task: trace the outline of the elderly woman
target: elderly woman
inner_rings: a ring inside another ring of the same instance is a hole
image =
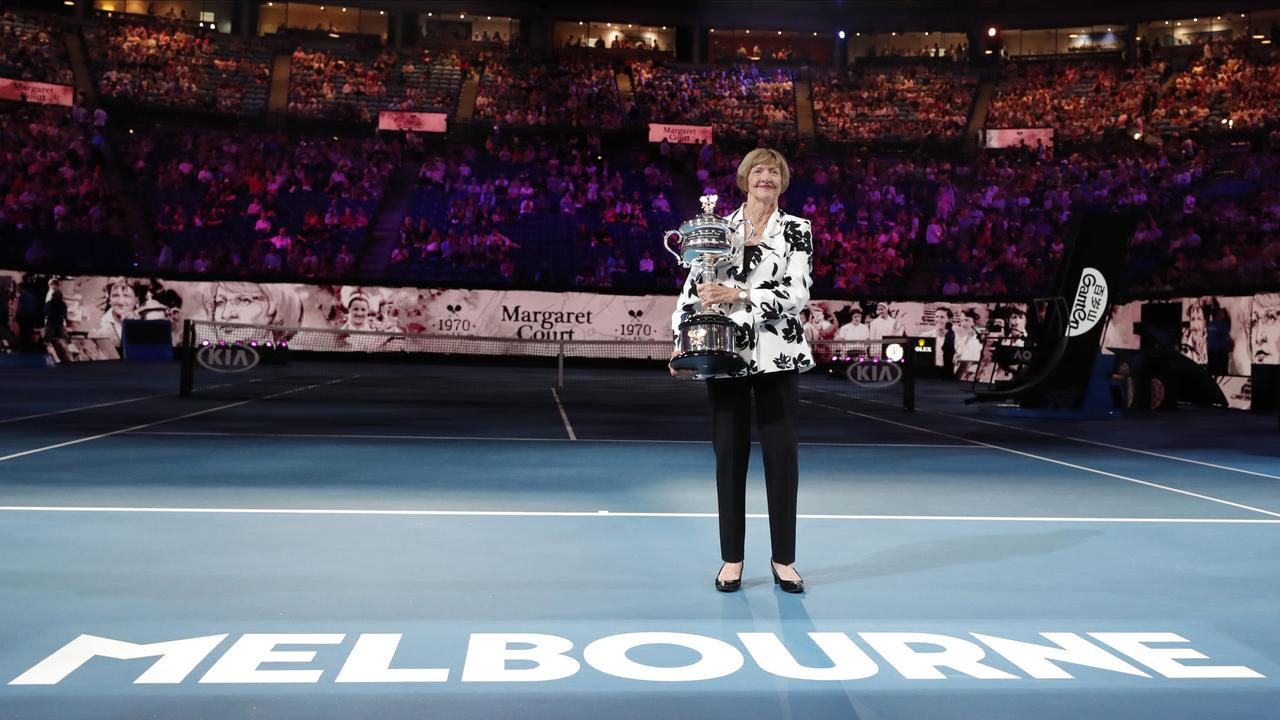
[[[289,286],[238,281],[222,281],[215,283],[206,308],[210,318],[215,322],[294,327],[301,323],[302,309],[300,301]]]
[[[101,306],[103,313],[98,324],[90,337],[99,338],[109,338],[118,345],[121,343],[123,321],[137,318],[137,311],[146,293],[145,286],[123,277],[116,277],[108,280],[103,289],[103,298]]]
[[[292,339],[292,331],[284,328],[296,328],[301,324],[303,308],[294,286],[275,284],[262,284],[240,281],[221,281],[214,284],[213,291],[206,303],[206,311],[211,320],[220,323],[267,326],[257,331],[247,330],[229,331],[229,338],[279,342]]]
[[[794,568],[798,477],[797,425],[798,405],[798,373],[814,367],[813,353],[806,340],[800,316],[811,294],[812,236],[809,221],[781,211],[777,202],[789,183],[789,165],[779,152],[761,148],[748,153],[738,166],[737,183],[747,199],[728,219],[733,223],[749,220],[750,233],[740,261],[723,283],[701,283],[691,274],[678,300],[672,319],[674,333],[685,319],[713,305],[725,306],[736,327],[736,348],[746,364],[744,369],[729,376],[708,377],[717,483],[722,566],[715,580],[715,589],[728,593],[740,589],[745,537],[745,489],[751,439],[750,428],[753,396],[764,460],[772,548],[771,573],[782,591],[804,593],[804,581]]]

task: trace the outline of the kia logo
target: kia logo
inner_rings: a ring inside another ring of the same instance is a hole
[[[865,361],[852,364],[847,368],[847,375],[850,381],[862,387],[873,389],[888,387],[897,383],[902,379],[903,369],[899,364],[887,362],[879,362]]]
[[[212,371],[226,373],[236,373],[250,370],[258,364],[260,357],[255,349],[243,345],[215,346],[210,345],[202,348],[197,355],[197,361],[203,367]]]

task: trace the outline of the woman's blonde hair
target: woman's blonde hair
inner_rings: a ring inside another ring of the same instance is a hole
[[[214,283],[206,307],[210,320],[217,320],[213,304],[220,289],[231,293],[242,292],[261,295],[267,301],[269,320],[266,324],[277,326],[296,326],[301,323],[303,311],[301,300],[291,288],[296,287],[277,284],[263,284],[247,281],[219,281]]]
[[[767,148],[758,148],[748,153],[742,160],[737,170],[737,185],[745,194],[748,190],[747,178],[752,168],[758,165],[778,168],[781,176],[781,186],[778,194],[785,192],[789,186],[790,174],[788,163],[781,153]]]

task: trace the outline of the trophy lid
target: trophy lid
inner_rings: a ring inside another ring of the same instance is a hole
[[[726,233],[733,232],[733,227],[726,219],[714,214],[718,198],[715,194],[700,196],[700,204],[703,212],[695,217],[684,222],[680,228],[680,233],[684,236],[699,230],[711,230]]]
[[[727,235],[733,232],[733,227],[724,219],[714,215],[708,214],[701,214],[689,220],[688,220],[680,226],[680,233],[686,236],[697,231],[714,231],[721,234]]]

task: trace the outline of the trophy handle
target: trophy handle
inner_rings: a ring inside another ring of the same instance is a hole
[[[677,252],[672,248],[671,243],[673,238],[679,240],[682,236],[678,230],[669,230],[664,233],[663,247],[674,257],[675,257],[679,265],[687,267],[688,265],[681,254]]]

